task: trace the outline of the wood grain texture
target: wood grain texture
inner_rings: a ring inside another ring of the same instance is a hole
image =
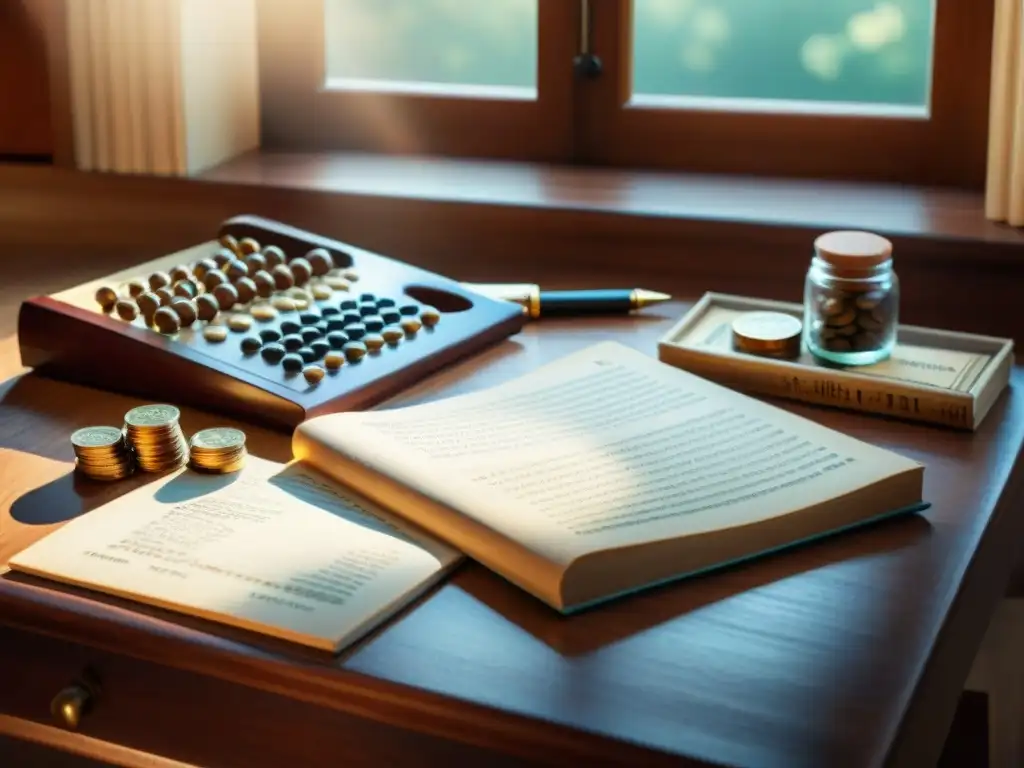
[[[5,0],[0,6],[0,155],[26,155],[49,156],[54,152],[54,141],[51,129],[50,87],[46,31],[39,0]]]
[[[1015,369],[1011,386],[974,436],[788,403],[783,407],[926,463],[925,495],[935,505],[925,515],[884,524],[731,570],[649,592],[566,620],[478,566],[468,564],[443,586],[337,659],[296,650],[256,637],[7,574],[0,582],[0,625],[53,638],[66,655],[68,674],[91,659],[122,658],[199,676],[212,701],[241,685],[294,702],[273,712],[301,729],[307,703],[323,712],[313,735],[325,750],[342,748],[329,726],[335,717],[355,717],[491,755],[555,762],[674,762],[684,765],[814,766],[931,765],[937,760],[973,655],[1024,538],[1024,516],[1015,514],[1023,489],[1019,456],[1024,437],[1024,370]],[[69,431],[86,423],[117,423],[133,400],[30,375],[8,383],[0,394],[0,433],[4,527],[0,556],[7,557],[62,521],[92,508],[121,486],[94,491],[70,475]],[[500,382],[592,342],[613,338],[654,355],[656,340],[686,307],[678,302],[633,318],[537,322],[509,341],[421,383],[395,402],[413,403]],[[288,439],[248,424],[252,451],[269,459],[288,458]],[[249,727],[261,720],[243,697],[224,711],[226,729]],[[186,432],[230,420],[184,408]],[[183,759],[186,744],[166,743],[167,757]],[[131,738],[109,722],[104,735]],[[154,670],[154,680],[171,680],[170,673]]]

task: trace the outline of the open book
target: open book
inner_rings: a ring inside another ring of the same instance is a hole
[[[423,593],[463,559],[460,553],[357,497],[312,469],[297,464],[281,465],[250,456],[244,469],[235,475],[213,476],[182,470],[138,489],[73,520],[16,555],[9,562],[11,569],[219,622],[325,650],[340,651]]]
[[[910,459],[872,446],[660,362],[617,343],[607,342],[582,350],[501,386],[436,402],[397,409],[327,415],[299,425],[293,436],[294,456],[428,530],[556,609],[567,613],[617,595],[765,553],[889,515],[922,510],[923,467]]]

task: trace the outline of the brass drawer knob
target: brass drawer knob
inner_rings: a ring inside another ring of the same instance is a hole
[[[86,687],[79,684],[73,684],[61,690],[53,699],[51,703],[51,713],[58,723],[64,727],[73,730],[77,729],[84,715],[88,712],[92,702],[92,692]]]

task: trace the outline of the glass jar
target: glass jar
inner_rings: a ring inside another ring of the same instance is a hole
[[[805,344],[809,352],[820,360],[844,366],[870,365],[888,359],[895,344],[898,324],[899,282],[892,263],[892,244],[885,238],[868,232],[838,231],[824,234],[815,241],[815,253],[806,277],[804,301],[804,324]]]

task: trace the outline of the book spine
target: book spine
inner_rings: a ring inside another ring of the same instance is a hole
[[[974,400],[967,394],[919,388],[885,380],[867,381],[843,376],[841,372],[817,369],[795,372],[751,364],[743,365],[661,343],[658,356],[661,361],[723,385],[755,394],[778,397],[796,401],[968,430],[975,429]]]

